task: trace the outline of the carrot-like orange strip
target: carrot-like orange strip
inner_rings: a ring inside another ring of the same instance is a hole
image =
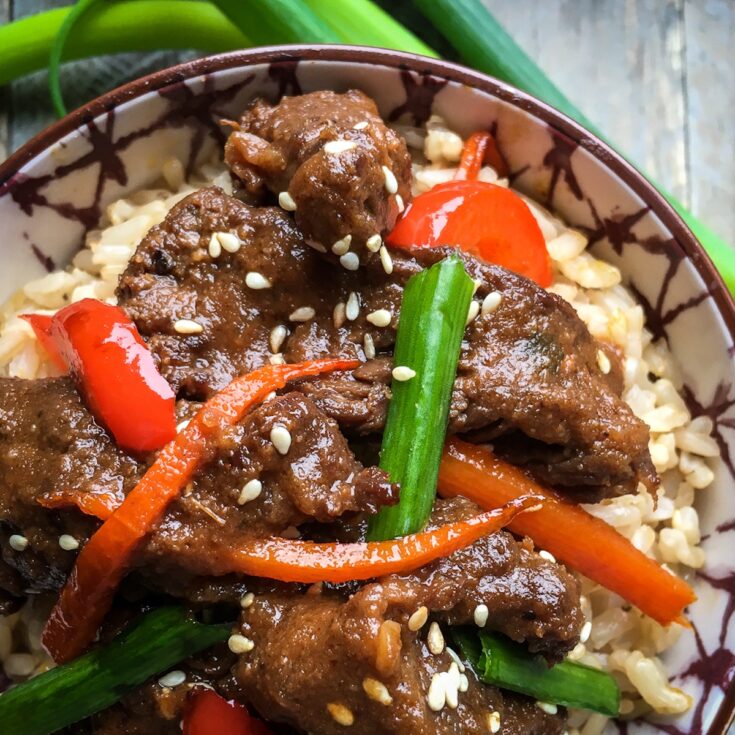
[[[439,472],[438,491],[443,497],[464,496],[486,509],[499,507],[517,497],[529,494],[540,495],[547,500],[537,513],[520,515],[508,526],[511,531],[531,538],[537,546],[550,552],[560,561],[608,589],[617,593],[661,624],[680,622],[684,608],[696,599],[694,592],[686,582],[670,573],[637,549],[611,526],[586,512],[583,508],[565,501],[555,493],[542,488],[522,471],[498,458],[487,449],[452,438],[446,445]]]
[[[489,132],[482,131],[473,133],[465,142],[457,171],[454,176],[454,180],[473,180],[477,178],[483,164],[487,164],[494,168],[500,177],[507,177],[509,172],[507,164],[498,149],[495,139]]]

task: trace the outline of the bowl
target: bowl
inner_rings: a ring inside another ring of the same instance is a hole
[[[0,302],[25,282],[68,262],[79,247],[84,230],[95,226],[106,204],[158,178],[165,160],[176,155],[191,170],[224,140],[218,118],[233,116],[255,96],[275,97],[321,89],[343,91],[356,86],[373,97],[388,120],[405,120],[420,125],[436,112],[462,135],[491,126],[510,167],[512,185],[559,212],[569,223],[590,234],[593,251],[618,266],[643,307],[648,328],[669,345],[683,372],[686,399],[693,414],[710,416],[722,455],[713,485],[701,494],[698,505],[708,561],[693,580],[699,599],[690,609],[692,628],[665,657],[675,682],[695,698],[692,711],[676,720],[609,725],[610,732],[715,735],[723,734],[735,709],[735,624],[735,557],[732,553],[735,523],[735,305],[705,252],[675,212],[639,172],[593,135],[547,105],[492,78],[451,63],[372,48],[291,46],[258,49],[199,59],[138,79],[80,108],[34,138],[0,166],[0,259]]]

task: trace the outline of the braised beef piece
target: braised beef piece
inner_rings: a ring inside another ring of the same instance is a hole
[[[335,242],[351,236],[350,249],[363,260],[375,252],[366,248],[367,240],[376,235],[381,236],[391,230],[402,207],[396,193],[406,205],[411,197],[411,161],[404,140],[383,122],[374,102],[360,91],[351,90],[343,94],[325,91],[283,98],[275,106],[259,99],[242,115],[238,129],[231,134],[225,149],[225,160],[251,196],[260,194],[264,185],[275,194],[288,192],[296,207],[294,214],[297,224],[306,237],[330,249]]]
[[[287,216],[275,209],[254,209],[212,188],[186,198],[142,242],[121,280],[117,295],[160,360],[161,371],[181,395],[199,399],[222,387],[237,375],[269,362],[274,345],[288,363],[332,354],[365,359],[365,339],[368,335],[380,359],[367,362],[351,374],[339,373],[304,383],[299,388],[352,434],[381,430],[390,394],[390,360],[404,284],[411,275],[454,252],[442,247],[393,252],[393,272],[387,276],[380,264],[372,261],[354,273],[328,263],[305,244]],[[636,490],[639,480],[654,489],[657,480],[648,453],[648,430],[619,397],[621,385],[620,364],[614,350],[595,341],[569,304],[521,276],[463,254],[466,269],[480,284],[476,299],[496,290],[502,298],[495,312],[478,316],[467,329],[451,403],[449,430],[479,440],[492,440],[497,450],[528,466],[539,478],[587,500]],[[211,235],[218,231],[236,232],[244,242],[238,251],[213,258],[207,250]],[[172,326],[177,318],[193,318],[205,328],[199,335],[177,335]],[[270,288],[252,289],[243,284],[248,273],[261,273],[269,279]],[[389,326],[375,326],[373,312],[383,308],[392,314]],[[268,345],[272,329],[285,326],[287,332],[282,344]],[[613,369],[605,375],[598,365],[598,350],[606,353]],[[355,320],[344,316],[344,303],[360,307]],[[294,316],[307,321],[290,320],[300,306],[314,309]]]

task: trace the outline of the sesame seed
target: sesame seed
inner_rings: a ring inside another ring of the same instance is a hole
[[[480,310],[480,306],[479,302],[472,300],[470,303],[466,320],[466,325],[469,325],[478,315]]]
[[[599,367],[603,374],[609,374],[612,366],[609,358],[605,352],[601,350],[597,350],[597,362]]]
[[[367,677],[363,680],[362,685],[363,689],[369,698],[377,702],[387,706],[391,704],[393,700],[387,688],[382,682],[370,677]]]
[[[238,654],[247,653],[253,650],[255,644],[251,639],[239,634],[232,634],[228,640],[228,648],[234,653]]]
[[[375,234],[366,239],[366,246],[369,251],[374,252],[378,252],[382,244],[382,239],[379,234]]]
[[[359,257],[356,253],[352,252],[348,252],[340,257],[340,263],[346,270],[351,271],[355,271],[359,269],[360,264]]]
[[[420,630],[427,621],[428,617],[428,610],[426,606],[421,606],[411,615],[408,621],[408,629],[414,632]]]
[[[238,498],[237,502],[239,505],[243,505],[257,498],[262,493],[262,484],[260,480],[256,479],[252,479],[245,484],[242,489]]]
[[[430,709],[435,712],[441,711],[446,703],[446,693],[443,672],[433,674],[427,696],[427,702]]]
[[[180,319],[174,322],[174,329],[178,334],[191,335],[203,333],[203,326],[192,320],[188,319]]]
[[[406,366],[396,366],[392,371],[392,375],[394,379],[400,382],[404,382],[410,380],[416,376],[416,372],[412,369]]]
[[[360,121],[353,126],[353,129],[358,130],[362,130],[368,127],[369,124],[368,121]]]
[[[461,673],[460,678],[459,691],[463,693],[467,692],[469,688],[469,680],[465,673]]]
[[[335,306],[333,312],[333,322],[335,327],[339,328],[343,325],[346,318],[346,307],[344,302],[338,302]]]
[[[67,551],[72,551],[78,549],[80,545],[79,541],[74,537],[68,534],[62,534],[59,538],[58,542],[61,549]]]
[[[556,558],[549,552],[545,550],[540,550],[538,553],[540,557],[552,563],[556,563]]]
[[[280,424],[276,424],[271,430],[270,435],[270,439],[277,451],[282,455],[286,455],[290,449],[292,438],[287,428]]]
[[[223,249],[230,253],[235,253],[240,249],[242,242],[238,236],[231,233],[223,232],[217,233],[217,237]]]
[[[216,258],[221,255],[222,249],[217,233],[213,233],[210,238],[208,246],[208,250],[209,254],[212,258]]]
[[[460,672],[465,672],[465,665],[461,660],[458,655],[453,649],[448,646],[446,646],[445,650],[448,655],[452,658],[455,663],[457,663]]]
[[[354,722],[354,716],[351,710],[341,703],[328,703],[326,707],[329,713],[337,723],[343,726],[351,726]]]
[[[473,296],[476,294],[483,282],[479,279],[473,279]]]
[[[387,166],[383,165],[382,168],[383,174],[384,176],[385,188],[388,194],[396,194],[398,190],[398,183],[396,178],[394,174]]]
[[[350,292],[346,303],[345,312],[346,318],[351,321],[354,321],[359,316],[360,310],[360,304],[358,295],[354,292]]]
[[[586,653],[586,646],[582,643],[578,643],[567,656],[567,658],[573,661],[580,660]]]
[[[385,273],[389,275],[393,273],[393,263],[390,254],[384,244],[379,251],[381,263]]]
[[[445,641],[441,630],[436,622],[432,622],[430,626],[427,638],[427,644],[431,654],[438,655],[442,653],[445,645]]]
[[[502,295],[499,292],[495,291],[488,294],[483,300],[481,310],[481,314],[485,316],[495,311],[495,310],[499,305],[502,299]]]
[[[544,702],[540,701],[535,702],[539,708],[543,711],[550,715],[556,715],[558,710],[557,705]]]
[[[315,315],[315,310],[311,307],[306,306],[304,307],[300,307],[293,311],[289,316],[289,320],[293,322],[305,322],[311,320]]]
[[[376,355],[375,345],[372,336],[366,332],[363,339],[363,347],[366,358],[370,360],[374,359]]]
[[[275,391],[271,391],[271,392],[267,394],[265,398],[263,399],[263,403],[267,402],[271,400],[276,397],[276,393]]]
[[[487,722],[489,731],[494,734],[499,732],[501,723],[500,712],[494,711],[489,713],[487,717]]]
[[[272,352],[277,353],[279,352],[288,333],[288,331],[286,327],[282,325],[278,325],[271,330],[269,337],[269,345]]]
[[[176,428],[176,432],[179,433],[185,429],[188,425],[190,423],[190,419],[185,419],[177,424]]]
[[[251,289],[256,290],[261,290],[271,288],[272,284],[270,280],[258,272],[249,272],[246,274],[245,281],[246,285]]]
[[[158,684],[162,687],[166,687],[170,688],[178,686],[186,681],[186,673],[180,670],[173,670],[158,679]]]
[[[592,625],[591,621],[586,621],[583,626],[580,633],[580,641],[583,645],[588,641],[592,630]]]
[[[308,246],[318,252],[322,253],[326,253],[328,251],[324,245],[317,241],[309,239],[304,240]]]
[[[29,540],[25,536],[18,534],[14,534],[9,537],[9,544],[12,549],[19,552],[23,551],[27,548],[29,544]]]
[[[352,239],[352,235],[348,235],[336,241],[331,248],[332,252],[336,255],[341,256],[348,252],[351,244]]]
[[[446,702],[447,706],[452,709],[456,709],[458,705],[458,694],[461,683],[461,675],[456,663],[452,662],[448,671],[443,674],[444,682]]]
[[[247,609],[253,604],[255,597],[252,592],[247,592],[240,600],[240,605],[242,609]]]
[[[287,211],[291,212],[296,211],[297,207],[296,203],[288,191],[281,191],[278,196],[278,202],[280,207]]]
[[[269,363],[272,365],[281,365],[285,364],[285,360],[282,353],[277,353],[269,356]]]
[[[487,623],[489,612],[487,605],[483,604],[476,605],[473,616],[475,624],[479,627],[484,627]]]
[[[378,327],[386,327],[391,324],[392,314],[388,309],[379,309],[368,314],[366,318],[368,322]]]
[[[323,148],[324,152],[331,155],[336,155],[348,151],[357,147],[357,145],[354,141],[344,140],[334,140],[336,141],[331,141],[325,144]]]
[[[405,205],[403,199],[400,194],[396,194],[395,199],[398,210],[399,213],[403,213],[405,209]]]

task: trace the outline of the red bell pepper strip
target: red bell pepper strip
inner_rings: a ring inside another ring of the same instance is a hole
[[[476,132],[469,137],[464,145],[460,162],[454,180],[476,179],[483,164],[489,165],[497,172],[500,177],[507,177],[509,173],[508,166],[498,149],[494,137],[488,132]]]
[[[153,356],[141,338],[135,326],[122,309],[91,299],[84,299],[62,309],[53,316],[50,332],[57,349],[70,370],[94,415],[111,433],[122,448],[134,452],[147,452],[159,449],[174,437],[176,431],[175,416],[175,394],[158,370]]]
[[[225,428],[238,422],[249,408],[262,400],[272,391],[283,387],[288,380],[358,367],[358,360],[325,359],[290,365],[266,366],[235,380],[206,403],[183,430],[163,449],[137,485],[90,539],[78,556],[71,574],[45,626],[41,640],[56,662],[65,662],[81,653],[91,641],[110,607],[116,590],[128,567],[133,553],[141,541],[156,525],[169,505],[179,494],[211,450],[212,439]]]
[[[520,515],[508,526],[511,531],[531,538],[537,546],[550,552],[560,561],[608,589],[620,595],[655,620],[664,625],[676,622],[688,624],[682,616],[684,608],[696,599],[695,593],[686,582],[668,572],[655,561],[642,553],[610,525],[586,512],[583,508],[565,501],[556,493],[542,488],[522,471],[498,458],[487,449],[453,438],[447,442],[440,469],[437,490],[442,497],[464,496],[486,509],[499,507],[513,499],[531,493],[547,498],[544,505],[537,513]]]
[[[551,263],[542,233],[527,204],[510,189],[485,182],[469,180],[456,180],[437,185],[412,200],[387,238],[387,244],[396,247],[432,247],[442,245],[454,246],[487,262],[498,264],[527,277],[546,287],[552,283]]]
[[[68,371],[68,367],[57,346],[51,334],[52,316],[37,314],[24,314],[19,317],[28,322],[31,326],[41,346],[59,370],[66,373]]]
[[[104,521],[108,519],[121,504],[124,498],[119,496],[116,492],[79,492],[64,490],[54,490],[38,498],[35,502],[48,509],[68,508],[74,506],[84,513]]]
[[[273,735],[264,723],[250,716],[246,708],[234,701],[228,701],[210,689],[193,689],[188,698],[183,721],[183,735]]]

